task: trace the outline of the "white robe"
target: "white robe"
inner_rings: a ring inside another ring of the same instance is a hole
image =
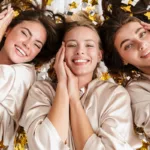
[[[35,80],[36,78],[35,70],[33,65],[27,64],[17,64],[13,65],[0,65],[0,140],[1,142],[3,139],[3,143],[6,147],[7,146],[9,145],[11,140],[15,133],[16,128],[21,115],[24,104],[24,100],[26,99],[27,95],[27,93],[29,89]]]
[[[127,91],[121,86],[119,86],[113,83],[100,81],[96,79],[89,84],[87,89],[81,99],[81,102],[88,118],[95,133],[89,138],[84,146],[84,150],[132,150],[141,147],[141,143],[137,137],[134,132],[132,116],[130,104],[130,98]],[[47,81],[37,81],[32,87],[29,92],[24,112],[20,121],[20,125],[23,126],[27,134],[27,137],[30,150],[75,150],[74,143],[72,135],[71,130],[69,130],[67,144],[64,144],[59,135],[57,131],[51,122],[47,117],[48,113],[52,106],[55,95],[55,87]]]

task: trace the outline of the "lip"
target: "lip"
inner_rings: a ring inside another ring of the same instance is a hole
[[[28,56],[28,55],[24,49],[17,45],[15,45],[15,50],[18,56],[19,55],[20,57],[24,57]]]
[[[150,51],[145,51],[147,52],[143,52],[141,56],[141,58],[146,58],[150,56]]]
[[[80,66],[89,64],[90,60],[86,58],[76,57],[77,58],[73,58],[72,61],[75,65]]]

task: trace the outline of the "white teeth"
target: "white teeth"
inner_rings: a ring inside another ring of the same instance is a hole
[[[23,50],[18,47],[15,48],[24,56],[26,56],[26,54]]]
[[[89,60],[74,60],[74,62],[87,62]]]

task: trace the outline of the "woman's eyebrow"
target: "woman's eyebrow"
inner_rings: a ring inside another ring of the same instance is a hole
[[[124,43],[130,39],[126,39],[122,41],[120,45],[120,49]],[[142,29],[144,28],[142,27],[140,27],[136,29],[135,32],[136,34]]]
[[[28,31],[26,32],[28,32],[31,37],[32,35],[31,31],[27,28],[25,27],[21,27],[26,30]],[[43,47],[44,44],[39,40],[35,40],[38,42],[42,44]]]

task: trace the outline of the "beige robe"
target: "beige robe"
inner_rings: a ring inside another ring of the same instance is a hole
[[[130,98],[127,92],[124,88],[113,83],[100,81],[96,79],[89,84],[87,89],[81,99],[81,102],[88,118],[90,122],[95,133],[88,139],[84,147],[84,150],[132,150],[136,148],[141,146],[141,143],[135,134],[133,130],[133,123],[130,104]],[[30,150],[75,150],[74,143],[72,135],[71,130],[69,130],[67,144],[64,144],[50,120],[47,117],[47,115],[52,106],[55,95],[55,90],[54,86],[47,81],[37,81],[32,87],[29,92],[28,96],[27,101],[23,115],[20,121],[20,125],[23,126],[27,134],[27,137]]]
[[[11,140],[14,135],[15,129],[20,118],[24,102],[27,96],[27,93],[29,89],[35,80],[35,70],[33,66],[34,65],[24,64],[17,64],[13,65],[0,65],[0,141],[4,140],[3,141],[3,143],[6,147],[7,146],[9,145]]]
[[[134,123],[135,123],[137,127],[141,127],[145,130],[144,131],[149,138],[149,142],[150,140],[150,76],[143,74],[143,77],[136,80],[132,80],[126,87],[131,97],[132,107],[132,109],[134,117]]]

